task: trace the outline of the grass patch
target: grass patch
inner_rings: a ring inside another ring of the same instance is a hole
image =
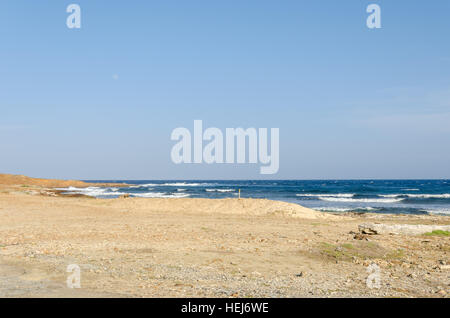
[[[355,257],[363,260],[384,258],[382,257],[389,252],[377,244],[372,242],[367,242],[359,241],[352,244],[350,243],[345,243],[338,245],[331,244],[326,242],[321,242],[319,246],[319,251],[321,255],[333,259],[343,261],[351,261]],[[397,256],[397,251],[394,252],[395,256]]]
[[[385,258],[387,260],[400,260],[404,258],[405,256],[405,251],[402,249],[398,249],[395,251],[393,251],[387,254]]]
[[[438,230],[434,230],[434,231],[426,233],[423,235],[430,236],[450,236],[450,232],[448,231]]]
[[[346,244],[338,246],[326,242],[322,242],[320,248],[320,250],[322,254],[335,259],[340,260],[349,260],[354,256],[352,252],[350,251],[348,250],[353,248],[353,246],[350,248],[343,246],[346,245],[352,245],[350,244]]]

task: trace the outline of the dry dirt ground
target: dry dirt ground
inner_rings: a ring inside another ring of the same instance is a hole
[[[340,217],[317,212],[291,204],[265,200],[149,199],[128,198],[103,200],[83,197],[62,197],[48,189],[35,185],[4,185],[0,184],[0,297],[343,297],[449,297],[450,287],[450,237],[434,235],[363,235],[358,233],[358,224],[370,222],[389,224],[450,224],[450,218],[442,216],[347,215]],[[66,287],[67,267],[75,263],[81,268],[81,289],[70,289]],[[370,264],[378,264],[380,288],[368,288],[367,278],[376,274]]]

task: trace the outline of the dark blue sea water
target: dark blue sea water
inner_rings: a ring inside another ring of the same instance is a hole
[[[176,181],[153,181],[91,180],[87,182],[108,182],[132,184],[131,187],[100,188],[92,187],[85,189],[67,188],[67,193],[78,193],[103,198],[114,198],[124,194],[129,194],[134,197],[155,198],[236,198],[240,189],[242,198],[263,198],[291,202],[322,211],[343,212],[353,211],[358,212],[418,214],[437,214],[450,215],[450,180],[317,180],[313,181],[279,180],[255,181],[251,180],[241,181],[194,180]]]

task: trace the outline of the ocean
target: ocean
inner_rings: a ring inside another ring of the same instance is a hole
[[[225,180],[221,181],[213,180],[157,181],[147,180],[143,181],[121,180],[90,180],[86,182],[117,183],[124,183],[131,184],[131,187],[111,187],[107,188],[91,187],[83,189],[73,187],[64,189],[68,194],[81,194],[101,198],[115,198],[128,193],[131,197],[156,198],[208,198],[212,199],[229,198],[236,198],[240,189],[242,198],[261,198],[284,201],[298,204],[321,211],[340,213],[347,212],[364,212],[394,214],[431,214],[450,215],[450,180],[306,180],[243,180],[235,181]]]

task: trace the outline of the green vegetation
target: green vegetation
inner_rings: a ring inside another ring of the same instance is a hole
[[[335,259],[340,260],[346,260],[348,261],[352,259],[352,257],[357,255],[358,253],[351,251],[354,247],[350,244],[345,244],[338,246],[326,242],[322,242],[320,248],[322,254]]]
[[[391,250],[387,250],[375,242],[361,241],[354,241],[356,242],[349,243],[349,242],[336,245],[326,242],[321,242],[318,247],[321,254],[329,258],[342,261],[351,261],[355,259],[365,260],[382,259],[387,261],[394,260],[402,260],[405,256],[405,252],[403,249]]]
[[[313,223],[310,225],[315,226],[329,226],[329,224],[325,223]]]
[[[424,234],[427,236],[450,236],[450,232],[448,231],[438,230],[434,230],[434,231],[427,233]]]
[[[400,260],[404,258],[405,256],[405,251],[402,249],[398,249],[395,251],[393,251],[387,254],[385,258],[387,260]]]

